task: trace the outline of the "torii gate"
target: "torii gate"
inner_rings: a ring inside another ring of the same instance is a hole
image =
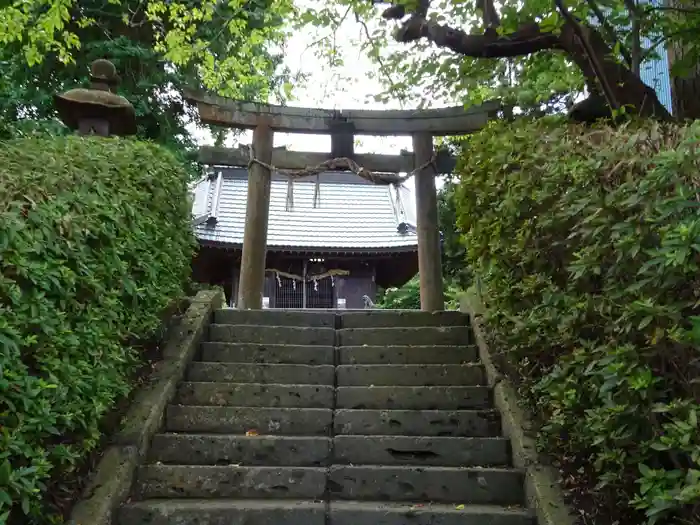
[[[502,110],[500,102],[490,102],[466,110],[462,107],[425,110],[325,110],[243,102],[186,89],[184,98],[196,104],[202,123],[242,129],[254,129],[251,152],[239,149],[200,148],[199,159],[201,163],[249,166],[246,220],[240,272],[238,306],[243,309],[262,309],[271,181],[270,165],[280,169],[302,169],[334,159],[347,158],[370,172],[415,172],[416,206],[421,309],[427,311],[444,310],[440,239],[439,235],[435,175],[451,172],[455,162],[449,155],[435,154],[432,136],[464,135],[480,130]],[[354,138],[356,134],[381,136],[412,135],[413,155],[354,154]],[[298,152],[273,149],[273,135],[275,131],[318,134],[327,133],[331,135],[331,154]]]

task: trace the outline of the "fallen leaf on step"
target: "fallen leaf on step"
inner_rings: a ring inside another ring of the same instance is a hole
[[[248,430],[245,435],[248,436],[258,436],[259,434],[260,433],[256,430]]]
[[[455,508],[457,510],[464,510],[465,506],[464,504],[458,504],[460,505],[456,505]]]

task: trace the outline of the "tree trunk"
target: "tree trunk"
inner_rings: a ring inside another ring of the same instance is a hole
[[[696,65],[689,74],[682,76],[671,77],[671,87],[672,105],[674,116],[680,120],[687,119],[700,119],[700,65]],[[684,50],[679,47],[674,46],[668,50],[669,66],[672,67],[674,62],[682,59],[684,55]]]
[[[641,116],[666,120],[671,118],[670,114],[659,100],[654,89],[646,85],[641,78],[613,57],[611,51],[599,33],[589,26],[581,25],[582,30],[590,43],[601,66],[615,97],[617,104],[621,107],[633,108],[635,112]],[[594,69],[571,24],[567,23],[562,28],[559,39],[561,47],[571,59],[581,70],[588,82],[589,86],[597,85],[597,79]]]

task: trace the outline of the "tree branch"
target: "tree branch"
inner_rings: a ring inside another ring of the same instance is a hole
[[[631,20],[631,29],[632,45],[630,66],[633,73],[639,75],[641,66],[641,59],[642,51],[641,47],[640,22],[641,14],[637,5],[636,0],[624,0],[624,3],[629,13]]]
[[[581,26],[568,10],[562,0],[554,0],[555,5],[566,22],[566,26],[570,27],[575,37],[575,44],[583,49],[583,53],[593,74],[592,76],[588,76],[589,81],[594,80],[598,80],[593,85],[599,84],[604,96],[611,109],[616,110],[620,107],[614,91],[611,86],[606,72],[603,68],[598,55],[589,40],[590,30],[589,34],[585,34]]]
[[[596,61],[602,70],[603,82],[607,82],[613,96],[610,102],[612,107],[630,106],[641,116],[670,120],[670,114],[659,101],[654,90],[642,82],[640,78],[615,59],[609,46],[595,29],[565,19],[559,34],[541,31],[537,23],[524,24],[514,33],[498,35],[494,30],[486,30],[485,34],[469,34],[461,30],[430,21],[414,12],[400,26],[394,36],[397,41],[405,43],[426,39],[439,47],[449,49],[461,55],[477,58],[504,58],[529,55],[540,51],[551,50],[564,51],[580,69],[587,80],[588,85],[597,91],[599,77],[596,66]],[[407,14],[403,6],[392,6],[381,15],[387,19],[401,19]],[[427,13],[428,0],[421,0],[421,13]],[[586,42],[590,44],[592,55],[585,48]]]
[[[611,43],[619,45],[620,52],[629,68],[631,66],[632,62],[629,52],[618,38],[613,27],[610,24],[601,10],[594,0],[587,0],[588,5],[605,31],[608,39]]]
[[[544,50],[560,49],[559,38],[552,33],[541,33],[537,24],[525,25],[520,29],[508,35],[499,35],[494,33],[477,35],[468,34],[461,30],[453,28],[412,16],[397,31],[395,37],[397,41],[407,43],[424,38],[440,47],[449,49],[463,55],[478,58],[498,58],[522,56]]]

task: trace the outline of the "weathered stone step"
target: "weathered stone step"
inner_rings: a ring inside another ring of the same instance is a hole
[[[334,449],[333,462],[337,464],[396,465],[465,466],[507,466],[510,462],[510,449],[508,440],[501,437],[475,438],[460,437],[410,436],[359,436],[341,435],[334,438]]]
[[[300,408],[235,407],[169,405],[166,411],[166,430],[170,432],[189,432],[243,434],[250,431],[255,431],[262,435],[327,435],[332,425],[333,413],[331,409]]]
[[[338,362],[343,365],[352,364],[456,364],[475,362],[478,360],[478,348],[473,345],[460,346],[408,345],[393,345],[371,346],[365,345],[363,346],[345,346],[338,348]]]
[[[432,502],[475,504],[520,505],[525,502],[523,473],[515,469],[493,468],[469,468],[406,466],[332,466],[329,470],[328,488],[331,498],[356,500]]]
[[[315,499],[323,497],[326,486],[326,469],[314,467],[246,466],[212,466],[166,465],[147,465],[139,467],[134,484],[134,493],[143,499],[162,498],[237,498]]]
[[[177,404],[191,405],[237,406],[241,407],[252,406],[316,408],[331,407],[333,391],[329,385],[317,385],[271,384],[210,382],[182,382],[178,388],[175,400]]]
[[[309,311],[268,309],[260,310],[250,310],[220,309],[215,312],[214,317],[214,322],[220,324],[257,325],[302,327],[325,327],[334,328],[336,320],[335,312],[329,311]]]
[[[334,385],[335,370],[332,365],[275,364],[244,363],[240,362],[229,363],[205,362],[192,362],[188,368],[187,377],[189,381],[196,382],[264,383],[269,384],[299,384],[322,385]]]
[[[236,406],[247,407],[275,407],[298,408],[333,408],[334,389],[331,385],[282,384],[240,383],[231,385],[232,393],[227,394]],[[203,401],[217,400],[212,397],[211,391],[221,392],[215,386],[198,387],[206,393],[200,393],[200,397],[196,397],[195,391],[200,383],[184,383],[178,388],[177,401],[194,401],[186,404],[203,404],[195,401]]]
[[[335,501],[330,504],[330,525],[484,525],[535,525],[536,521],[533,513],[525,509],[490,505],[466,505],[458,507],[454,504],[433,504],[421,506],[397,503],[350,501]],[[159,521],[152,525],[162,525]],[[188,521],[181,525],[191,525]],[[213,525],[206,521],[203,525]]]
[[[129,503],[120,508],[118,516],[120,525],[230,525],[234,524],[257,525],[325,525],[325,503],[321,502],[289,500],[257,500],[191,499],[187,500],[149,500]],[[416,506],[409,503],[395,503],[356,501],[332,501],[329,506],[331,525],[535,525],[535,518],[530,511],[519,508],[509,508],[487,505],[466,505],[462,509],[453,504],[435,504]]]
[[[118,515],[120,525],[231,525],[235,524],[256,525],[325,525],[325,506],[323,502],[272,499],[268,500],[181,499],[179,500],[149,500],[128,503],[121,508]],[[488,525],[522,525],[518,523],[496,522]]]
[[[354,328],[338,330],[338,346],[355,346],[370,345],[374,346],[389,345],[468,345],[472,343],[471,327],[417,327],[405,328]]]
[[[313,346],[278,344],[235,343],[213,342],[204,342],[201,346],[201,360],[211,362],[232,362],[265,363],[272,364],[279,363],[317,365],[334,364],[334,346],[311,345]]]
[[[326,466],[330,461],[331,439],[327,437],[313,436],[259,436],[196,434],[157,434],[152,441],[150,457],[150,462],[158,462],[185,465],[269,465],[292,466]]]
[[[364,409],[436,410],[458,410],[480,408],[488,408],[492,406],[491,389],[487,386],[431,386],[427,387],[405,386],[346,386],[337,388],[336,403],[337,408]]]
[[[215,341],[237,343],[277,344],[282,343],[293,345],[318,345],[333,346],[335,342],[335,332],[334,328],[301,327],[254,325],[211,324],[209,330],[209,341]]]
[[[423,364],[401,365],[342,365],[337,368],[337,386],[344,386],[449,386],[470,386],[487,384],[483,366],[475,364],[459,364],[447,365],[439,364],[427,365]]]
[[[384,435],[429,436],[482,437],[500,436],[501,432],[501,421],[500,414],[495,410],[460,410],[456,411],[440,410],[362,410],[343,409],[336,411],[334,421],[334,433],[338,435]]]
[[[232,383],[225,397],[233,402],[228,404],[243,407],[320,408],[333,408],[333,387],[329,385],[303,385],[248,383]],[[178,390],[177,401],[194,401],[186,404],[206,404],[200,401],[217,401],[216,395],[220,394],[222,388],[210,383],[182,383]],[[204,384],[208,387],[197,387]]]
[[[343,312],[339,314],[341,318],[341,328],[363,328],[408,327],[449,326],[468,326],[470,321],[467,314],[455,311],[428,312],[413,310],[373,310],[367,311]]]

